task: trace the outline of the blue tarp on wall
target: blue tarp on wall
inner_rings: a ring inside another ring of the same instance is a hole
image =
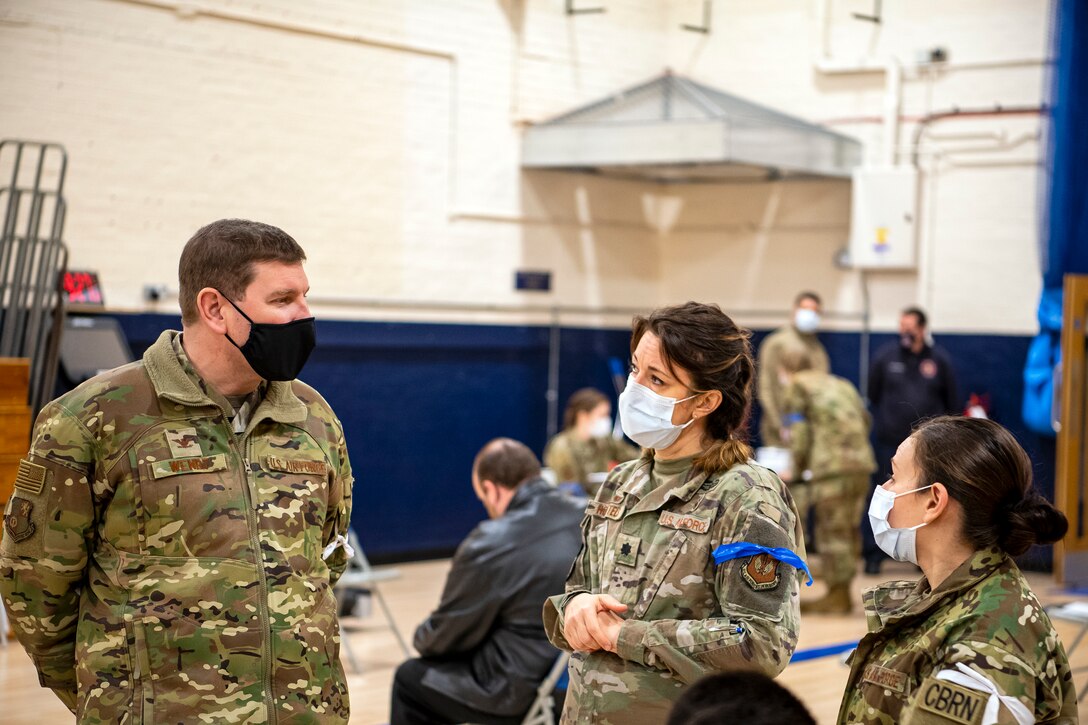
[[[1053,378],[1055,369],[1060,366],[1060,329],[1063,279],[1066,274],[1088,274],[1088,136],[1085,132],[1088,127],[1088,4],[1081,0],[1053,0],[1051,23],[1051,57],[1047,105],[1049,110],[1044,119],[1048,139],[1043,188],[1040,238],[1042,242],[1041,259],[1044,286],[1038,310],[1041,331],[1034,341],[1024,371],[1026,385],[1022,417],[1032,430],[1053,438],[1052,420]]]

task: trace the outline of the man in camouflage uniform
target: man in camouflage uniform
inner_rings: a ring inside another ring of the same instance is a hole
[[[815,539],[821,555],[824,579],[828,587],[827,595],[818,601],[802,603],[802,612],[844,614],[852,609],[850,585],[855,575],[860,541],[858,522],[869,486],[869,476],[877,468],[869,438],[869,416],[858,392],[849,381],[816,369],[814,357],[806,346],[792,346],[782,349],[777,373],[787,381],[782,406],[784,427],[792,454],[793,466],[790,488],[804,522],[810,508],[815,508]]]
[[[1068,660],[1052,624],[1012,559],[998,548],[978,550],[933,591],[926,580],[890,582],[864,593],[869,630],[850,659],[851,671],[838,718],[839,724],[904,725],[944,724],[979,725],[986,722],[1067,725],[1078,723],[1077,704]],[[995,719],[987,718],[987,707],[992,708]]]
[[[814,369],[826,373],[830,371],[828,354],[816,335],[820,319],[821,301],[818,295],[813,292],[806,291],[798,294],[795,301],[791,323],[768,335],[758,347],[758,397],[762,411],[760,434],[763,446],[788,447],[782,436],[783,419],[782,402],[784,387],[778,376],[781,352],[788,347],[803,347],[811,353]]]
[[[571,600],[584,593],[607,594],[627,606],[614,651],[572,652],[570,685],[564,706],[563,723],[599,723],[603,725],[635,725],[664,722],[681,689],[708,674],[727,669],[755,669],[774,677],[786,666],[795,648],[799,626],[797,570],[764,554],[715,564],[712,553],[722,543],[748,542],[770,547],[790,549],[803,559],[805,554],[801,530],[787,491],[773,471],[748,463],[711,475],[693,468],[692,459],[654,460],[646,457],[620,465],[610,474],[583,521],[583,546],[567,581],[565,594],[553,596],[545,603],[544,620],[549,639],[559,648],[572,649],[563,632],[564,612]]]
[[[199,230],[181,254],[180,289],[184,333],[165,331],[138,362],[99,375],[46,406],[37,418],[30,450],[20,468],[6,516],[0,555],[0,588],[15,631],[38,670],[41,684],[53,690],[82,723],[251,722],[347,722],[348,708],[332,585],[346,566],[352,478],[341,425],[321,395],[294,378],[313,345],[313,328],[305,298],[304,252],[293,239],[276,227],[239,220],[222,220]]]

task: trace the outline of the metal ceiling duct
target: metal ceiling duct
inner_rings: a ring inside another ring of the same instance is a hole
[[[527,129],[523,142],[522,167],[528,169],[559,169],[647,179],[665,183],[758,180],[791,176],[848,178],[862,160],[862,144],[855,139],[668,72],[656,78]]]

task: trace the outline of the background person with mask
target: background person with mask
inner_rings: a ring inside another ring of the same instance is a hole
[[[550,440],[544,451],[544,463],[555,472],[558,483],[577,482],[591,499],[595,496],[604,478],[592,475],[606,473],[620,463],[638,457],[640,451],[624,441],[614,437],[610,401],[605,394],[594,388],[581,388],[570,396],[564,415],[564,429]]]
[[[185,244],[178,269],[183,333],[165,330],[140,361],[100,374],[45,407],[36,421],[30,452],[20,465],[0,547],[0,588],[15,631],[36,666],[41,684],[52,689],[82,723],[147,722],[348,722],[348,691],[338,655],[338,626],[332,585],[344,570],[353,481],[341,424],[323,397],[296,378],[315,344],[315,328],[305,297],[309,289],[301,246],[281,229],[256,222],[228,218],[203,227]]]
[[[908,437],[917,421],[941,415],[959,413],[963,407],[958,397],[954,373],[950,359],[944,351],[930,342],[925,313],[916,306],[902,311],[899,324],[899,340],[885,344],[876,353],[871,364],[868,385],[868,396],[873,417],[874,448],[879,468],[871,483],[871,492],[889,478],[890,461],[899,443]],[[878,574],[884,555],[875,542],[867,520],[863,518],[861,525],[866,574]]]
[[[869,436],[870,419],[860,395],[849,381],[814,369],[811,353],[804,347],[787,347],[781,353],[779,372],[787,383],[783,399],[783,408],[793,465],[789,485],[804,523],[809,508],[814,509],[815,536],[823,564],[821,577],[829,588],[823,599],[802,602],[801,613],[847,614],[852,610],[851,583],[856,573],[860,540],[857,523],[869,489],[869,477],[876,467]]]
[[[763,446],[788,447],[782,435],[782,405],[783,385],[778,375],[781,352],[788,347],[802,347],[808,350],[812,358],[814,370],[826,373],[830,371],[829,359],[825,349],[816,336],[821,320],[822,303],[820,297],[813,291],[802,291],[795,299],[791,323],[768,335],[761,343],[758,353],[758,397],[762,412],[759,430]]]
[[[959,723],[963,725],[1077,723],[1076,697],[1066,654],[1048,617],[1012,558],[1025,552],[1032,544],[1059,541],[1067,530],[1066,517],[1033,489],[1031,460],[1010,432],[990,420],[945,416],[925,422],[899,446],[892,463],[893,475],[875,495],[868,513],[880,547],[897,560],[916,563],[924,575],[918,582],[890,582],[863,594],[870,631],[861,641],[850,659],[851,670],[838,719],[838,723]]]
[[[545,628],[553,644],[572,652],[569,687],[562,722],[663,723],[683,689],[708,673],[733,669],[758,670],[774,677],[785,667],[796,645],[799,623],[798,570],[804,547],[797,515],[785,486],[772,471],[749,462],[751,450],[744,440],[754,371],[747,331],[739,328],[716,306],[691,302],[635,317],[631,343],[631,373],[618,405],[625,433],[644,448],[643,457],[615,468],[588,509],[582,525],[583,545],[566,584],[566,593],[550,597],[544,608]],[[721,542],[745,542],[764,548],[716,562],[712,550]]]

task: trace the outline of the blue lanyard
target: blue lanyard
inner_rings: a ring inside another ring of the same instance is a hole
[[[737,542],[733,543],[720,545],[713,553],[714,561],[718,565],[730,560],[764,554],[768,555],[775,559],[792,566],[796,569],[803,570],[808,577],[807,586],[811,586],[813,582],[812,576],[807,565],[799,556],[789,549],[766,547],[748,542]]]

